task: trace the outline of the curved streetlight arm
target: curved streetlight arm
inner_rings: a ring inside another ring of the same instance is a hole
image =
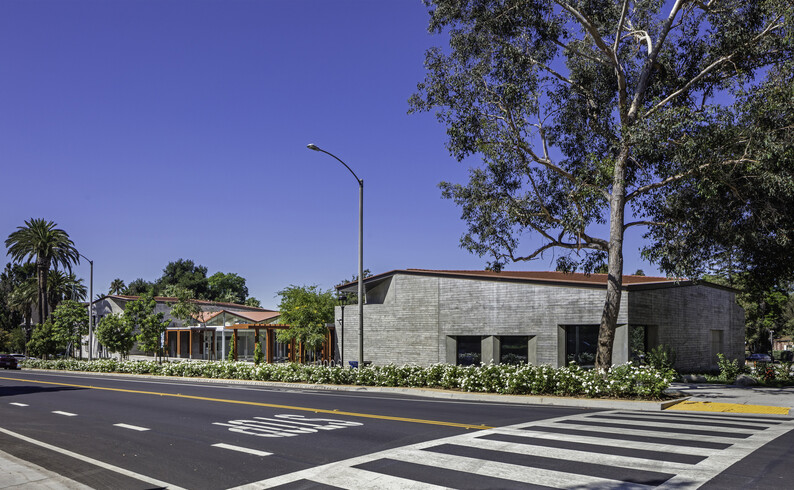
[[[310,143],[306,147],[312,150],[322,152],[332,157],[338,161],[347,168],[357,181],[361,185],[363,185],[363,180],[359,178],[351,168],[343,161],[333,154],[316,146],[316,145]]]

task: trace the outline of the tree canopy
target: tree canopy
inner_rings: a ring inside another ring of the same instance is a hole
[[[318,349],[325,339],[327,331],[326,325],[333,322],[336,300],[331,290],[323,291],[317,285],[307,286],[299,286],[291,285],[277,293],[282,297],[279,304],[280,322],[290,325],[288,329],[280,330],[277,335],[279,342],[298,341],[308,348]]]
[[[772,175],[769,163],[786,150],[785,140],[792,131],[784,102],[757,98],[780,84],[779,72],[794,52],[792,5],[784,0],[701,2],[674,1],[430,0],[430,32],[449,34],[449,49],[429,49],[425,62],[428,74],[410,101],[412,112],[432,110],[447,128],[449,152],[460,161],[478,155],[483,164],[471,170],[468,184],[441,183],[443,195],[459,204],[468,229],[460,242],[464,248],[493,260],[488,266],[498,271],[506,263],[534,260],[553,249],[560,250],[568,260],[589,270],[606,257],[609,277],[598,342],[597,368],[609,369],[623,281],[623,249],[626,230],[645,229],[648,237],[657,241],[646,254],[666,270],[678,271],[676,257],[690,257],[693,263],[709,261],[708,243],[690,239],[707,235],[710,227],[702,227],[697,215],[680,216],[692,202],[700,202],[705,213],[722,204],[719,192],[754,174]],[[748,219],[747,229],[766,239],[770,231]],[[674,244],[654,254],[653,246]],[[744,212],[760,212],[754,207],[744,207]],[[527,236],[538,240],[527,247]],[[761,198],[771,187],[756,193]]]
[[[122,315],[116,314],[111,314],[103,317],[96,329],[96,334],[97,340],[111,352],[118,352],[122,357],[126,357],[134,345],[135,337],[135,326]]]
[[[72,345],[74,350],[81,345],[81,338],[88,333],[88,328],[89,320],[87,308],[77,301],[69,300],[63,300],[55,309],[52,314],[52,334],[57,344]]]

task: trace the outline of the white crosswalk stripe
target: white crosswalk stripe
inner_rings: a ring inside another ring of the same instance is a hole
[[[458,435],[387,450],[315,467],[253,483],[239,488],[268,488],[299,481],[305,481],[345,488],[455,488],[454,477],[469,487],[476,487],[475,480],[485,486],[501,487],[531,484],[555,488],[609,488],[632,489],[663,488],[698,488],[747,455],[794,428],[794,420],[711,414],[677,414],[618,411],[609,411],[548,419]],[[451,484],[445,481],[451,474]]]

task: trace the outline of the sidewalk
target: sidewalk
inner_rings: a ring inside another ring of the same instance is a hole
[[[0,489],[30,488],[45,489],[68,489],[81,490],[91,488],[78,482],[71,480],[32,463],[18,458],[10,454],[0,451]]]
[[[672,383],[670,390],[680,393],[683,397],[690,397],[688,401],[666,408],[670,410],[706,411],[713,412],[754,414],[794,415],[794,386],[778,388],[751,386],[741,386],[703,383]]]

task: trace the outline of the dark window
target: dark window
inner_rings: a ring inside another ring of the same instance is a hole
[[[524,364],[528,363],[528,348],[529,336],[500,336],[500,364]]]
[[[481,336],[459,336],[456,338],[457,342],[457,365],[479,365],[481,362],[482,338]]]
[[[595,362],[599,325],[570,325],[565,327],[566,337],[566,363],[574,362],[583,366],[593,366]]]
[[[648,330],[646,326],[638,325],[631,325],[629,328],[629,359],[636,362],[644,362],[645,356],[648,350]]]

